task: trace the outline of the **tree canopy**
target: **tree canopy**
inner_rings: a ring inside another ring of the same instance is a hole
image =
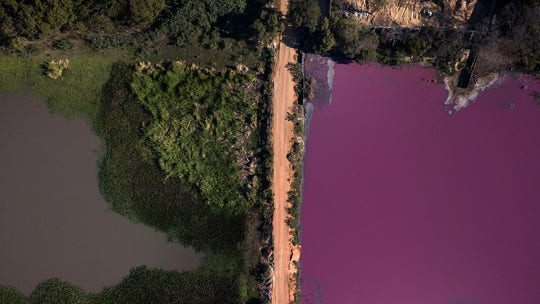
[[[0,285],[0,303],[19,304],[30,304],[30,302],[28,298],[23,294],[16,289],[11,287]]]
[[[377,56],[376,52],[379,44],[379,39],[377,35],[368,28],[350,19],[342,18],[334,18],[332,26],[336,41],[336,50],[348,57],[357,61],[371,61],[376,60]]]
[[[30,295],[29,297],[31,304],[89,304],[90,302],[89,296],[79,287],[74,286],[69,283],[60,280],[56,278],[52,278],[39,283],[38,285]]]
[[[86,293],[79,287],[55,278],[49,279],[39,283],[28,297],[13,288],[0,285],[0,302],[8,304],[143,304],[154,303],[159,304],[163,303],[174,304],[205,304],[212,303],[235,304],[239,303],[234,278],[199,271],[185,272],[166,271],[159,269],[150,269],[145,266],[134,267],[117,285],[106,287],[100,293],[94,294]]]
[[[330,52],[334,47],[336,42],[335,41],[334,35],[330,27],[329,18],[324,17],[319,20],[317,27],[314,32],[311,38],[310,45],[310,49],[314,52],[320,54],[326,54]]]
[[[292,24],[297,27],[305,26],[311,29],[315,29],[321,16],[321,10],[319,4],[317,0],[289,0],[288,17]]]

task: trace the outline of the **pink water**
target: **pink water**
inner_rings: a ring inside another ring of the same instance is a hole
[[[540,106],[535,104],[530,94],[534,90],[540,91],[540,82],[529,79],[508,79],[504,85],[489,90],[480,96],[476,103],[454,115],[447,114],[442,106],[446,93],[441,85],[424,82],[421,78],[434,77],[433,71],[420,68],[396,70],[376,66],[336,65],[336,73],[333,103],[322,110],[315,110],[311,122],[305,167],[305,184],[302,214],[302,302],[336,304],[540,304]],[[528,82],[527,91],[518,87]]]

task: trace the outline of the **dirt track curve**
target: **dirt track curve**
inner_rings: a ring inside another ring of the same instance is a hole
[[[286,156],[291,147],[291,140],[293,136],[293,123],[287,120],[287,113],[294,103],[295,99],[294,84],[292,76],[286,67],[287,63],[294,61],[295,49],[286,45],[280,36],[279,52],[276,57],[273,81],[274,86],[272,106],[273,110],[272,127],[274,160],[273,167],[273,182],[274,204],[275,208],[273,222],[274,261],[272,291],[272,304],[287,304],[294,300],[294,294],[295,286],[290,286],[293,282],[290,275],[291,239],[290,230],[286,222],[287,216],[288,199],[287,194],[290,188],[290,179],[292,175],[292,168]],[[284,15],[287,10],[287,0],[280,0],[280,10]]]

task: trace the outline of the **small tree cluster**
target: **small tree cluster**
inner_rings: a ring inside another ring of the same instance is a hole
[[[69,65],[69,59],[53,59],[45,63],[45,73],[48,77],[56,80],[57,79],[61,77],[64,71]]]
[[[377,49],[379,45],[379,38],[376,33],[375,33],[367,27],[362,25],[355,21],[350,19],[339,17],[335,17],[333,20],[332,29],[334,33],[336,42],[336,51],[355,61],[372,61],[377,59]]]
[[[296,27],[306,27],[310,29],[315,29],[321,16],[321,10],[319,4],[317,0],[289,0],[288,14],[288,18],[291,23]]]
[[[258,18],[253,22],[252,27],[253,34],[256,38],[261,44],[265,45],[269,43],[281,32],[285,29],[285,27],[281,13],[274,9],[263,9],[260,14],[259,18]]]

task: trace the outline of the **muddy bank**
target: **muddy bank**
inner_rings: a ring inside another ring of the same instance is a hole
[[[40,280],[57,277],[77,285],[90,292],[100,291],[103,286],[117,283],[133,266],[144,265],[172,270],[188,270],[198,266],[200,257],[191,249],[167,242],[165,235],[143,225],[130,222],[126,219],[107,210],[107,205],[98,192],[96,165],[100,151],[100,142],[83,121],[69,121],[58,116],[51,116],[43,102],[33,96],[10,96],[0,95],[0,168],[0,190],[2,194],[0,201],[0,284],[13,286],[26,293],[30,292]]]

